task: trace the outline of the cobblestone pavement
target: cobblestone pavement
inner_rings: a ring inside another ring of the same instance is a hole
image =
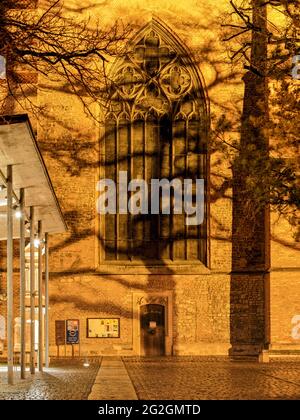
[[[212,399],[300,399],[300,361],[273,361],[269,364],[261,364],[249,362],[231,362],[225,359],[193,357],[138,358],[124,357],[123,360],[138,397],[141,400]],[[58,399],[73,400],[88,399],[94,383],[97,389],[97,381],[101,358],[91,359],[89,367],[83,367],[83,360],[66,361],[54,364],[42,374],[38,372],[33,376],[27,371],[27,379],[22,381],[19,378],[19,372],[15,373],[16,381],[14,386],[7,385],[5,368],[0,366],[0,400],[15,399]],[[114,367],[113,372],[106,372],[105,381],[114,380],[113,398],[117,399],[124,391],[124,379],[121,373],[117,386],[115,381],[117,374]],[[102,397],[98,393],[97,398]]]
[[[41,399],[50,400],[78,400],[87,399],[92,387],[100,365],[101,358],[90,361],[90,367],[83,367],[83,360],[57,362],[40,374],[37,370],[35,375],[31,375],[30,372],[26,372],[26,380],[19,380],[19,372],[15,372],[15,384],[11,386],[7,384],[7,374],[3,365],[0,365],[0,400],[37,400]]]
[[[146,400],[166,399],[164,400],[181,399],[274,399],[300,399],[300,361],[273,361],[268,364],[262,364],[247,362],[232,362],[225,360],[211,360],[198,357],[188,357],[149,359],[145,358],[132,358],[124,357],[123,360],[134,386],[139,399]]]

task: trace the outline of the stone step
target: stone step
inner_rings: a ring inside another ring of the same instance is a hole
[[[234,356],[230,356],[229,360],[232,362],[257,362],[258,360],[258,356],[256,355],[238,355]]]

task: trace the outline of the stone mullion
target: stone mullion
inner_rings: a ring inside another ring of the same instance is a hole
[[[189,158],[188,151],[189,153],[188,144],[188,119],[186,119],[185,122],[185,179],[187,176],[187,174],[189,166]],[[184,227],[185,235],[184,239],[185,247],[184,252],[185,260],[189,259],[188,258],[188,240],[189,242],[188,233],[189,235],[188,227],[186,223],[184,223]]]
[[[206,209],[205,211],[204,220],[202,224],[197,226],[198,244],[198,257],[200,261],[205,262],[204,258],[205,254],[206,241],[203,237],[204,233],[206,229],[205,227],[206,221]],[[200,174],[201,178],[205,172],[206,174],[205,161],[205,156],[199,152],[198,157],[198,177]]]
[[[200,129],[199,127],[200,123],[198,119],[196,120],[198,123],[197,130],[197,145],[196,149],[197,153],[197,178],[204,179],[204,182],[207,182],[206,163],[206,154],[205,149],[202,149],[201,141],[203,141],[200,135]],[[205,207],[204,220],[202,224],[197,226],[197,246],[198,258],[201,262],[205,263],[206,243],[206,238],[203,236],[206,231],[206,220],[207,212]],[[206,194],[205,192],[205,205],[206,207]]]
[[[175,127],[174,125],[174,121],[172,118],[171,123],[171,138],[170,140],[171,142],[169,150],[170,156],[169,160],[170,168],[170,179],[173,179],[174,175],[174,162],[175,158],[174,141],[173,142],[174,136]],[[171,206],[170,217],[170,235],[169,235],[171,239],[170,248],[170,258],[173,262],[174,258],[174,236],[173,238],[174,232],[174,221],[173,206]]]
[[[129,176],[128,183],[132,180],[133,176],[133,163],[134,165],[133,158],[134,151],[133,138],[133,125],[131,120],[130,119],[129,138]],[[133,239],[133,235],[132,237],[133,229],[134,217],[129,211],[128,215],[129,229],[130,233],[128,235],[129,249],[128,256],[131,262],[134,258],[134,254],[133,250],[134,248]],[[127,193],[130,194],[132,193]]]
[[[161,143],[160,128],[161,121],[159,118],[157,119],[158,123],[156,130],[156,134],[158,137],[158,148],[157,152],[158,162],[158,171],[157,176],[160,180],[161,176],[161,161],[162,163],[161,154]],[[162,219],[161,214],[161,210],[157,216],[157,227],[156,225],[157,231],[157,246],[158,252],[157,259],[160,259],[161,255],[161,240],[160,242],[161,234],[161,223]]]
[[[115,177],[117,190],[118,192],[119,186],[119,160],[120,132],[119,134],[120,126],[120,122],[118,118],[116,126],[116,133],[115,137],[116,145],[115,150],[116,148],[116,161],[115,170],[116,170]],[[119,204],[117,199],[116,207],[115,224],[115,250],[116,260],[119,260],[119,208]]]
[[[146,118],[144,118],[143,123],[143,174],[144,180],[148,181],[147,180],[147,165],[146,146]],[[145,241],[146,235],[146,222],[144,219],[143,224],[143,236],[144,240],[143,241],[145,246],[146,242],[146,239]],[[148,210],[150,213],[151,209],[150,199],[148,200],[149,206]]]

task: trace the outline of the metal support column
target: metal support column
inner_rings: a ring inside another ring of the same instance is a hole
[[[34,223],[35,225],[34,214],[34,208],[32,205],[30,208],[30,321],[31,319],[30,330],[31,334],[30,335],[30,368],[31,374],[35,374],[35,253],[34,238],[35,230]]]
[[[48,238],[48,234],[46,231],[45,236],[45,365],[47,369],[49,366],[49,251]]]
[[[43,334],[43,300],[42,302],[43,294],[43,276],[42,253],[42,248],[43,244],[42,239],[42,221],[38,220],[38,237],[39,241],[38,250],[38,363],[39,371],[42,372],[43,370],[43,353],[44,349]]]
[[[14,374],[13,370],[14,366],[14,324],[13,301],[13,208],[12,210],[13,202],[13,173],[12,166],[8,164],[7,169],[7,355],[8,377],[8,383],[13,385],[14,379]]]
[[[22,187],[20,190],[20,317],[21,321],[20,342],[20,369],[21,379],[25,379],[26,359],[26,323],[25,300],[25,292],[26,294],[25,285],[25,191]]]

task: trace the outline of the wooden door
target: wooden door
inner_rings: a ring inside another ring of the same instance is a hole
[[[165,355],[165,310],[164,306],[156,304],[141,305],[140,312],[141,342],[141,355],[148,356],[160,356]]]

